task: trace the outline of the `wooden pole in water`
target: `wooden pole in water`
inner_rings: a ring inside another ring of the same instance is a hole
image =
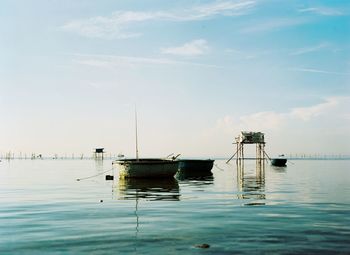
[[[137,115],[136,106],[135,109],[135,128],[136,144],[136,158],[137,162],[139,160],[138,147],[138,137],[137,122]]]

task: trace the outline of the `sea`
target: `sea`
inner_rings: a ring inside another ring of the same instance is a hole
[[[118,179],[118,169],[112,166],[112,160],[21,160],[0,161],[0,254],[34,254],[214,254],[350,254],[350,160],[289,160],[286,167],[274,167],[268,164],[260,165],[252,160],[238,166],[233,160],[228,164],[223,160],[216,160],[211,174],[196,176],[178,174],[176,178],[153,180]],[[115,180],[106,180],[106,175],[113,175]]]

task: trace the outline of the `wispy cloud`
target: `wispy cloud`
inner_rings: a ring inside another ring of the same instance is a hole
[[[342,75],[350,75],[350,73],[342,72],[336,72],[323,70],[310,68],[289,68],[288,70],[292,71],[301,72],[317,73],[321,74],[325,74]]]
[[[182,56],[195,56],[202,55],[208,52],[209,48],[207,41],[203,39],[197,39],[199,40],[194,40],[183,45],[182,46],[165,48],[161,49],[161,52],[165,54],[179,55]]]
[[[187,61],[178,61],[166,58],[137,57],[128,56],[106,55],[101,55],[87,54],[89,55],[75,54],[74,57],[73,62],[83,65],[103,68],[108,69],[112,69],[120,67],[124,67],[131,68],[143,65],[163,65],[161,66],[168,65],[181,65],[198,67],[226,69],[231,67],[215,65],[205,64]]]
[[[196,15],[192,15],[192,17],[197,17],[194,19],[201,19],[214,16],[216,15],[233,16],[242,15],[247,13],[250,9],[256,5],[256,1],[250,1],[217,1],[216,2],[200,6],[194,7],[192,12]]]
[[[337,117],[345,120],[349,117],[344,113],[344,109],[348,107],[350,103],[350,97],[330,97],[323,100],[323,102],[307,107],[299,107],[293,108],[286,112],[275,112],[273,111],[259,112],[235,118],[228,115],[218,119],[215,127],[225,133],[232,133],[232,131],[238,132],[242,130],[253,131],[257,130],[265,132],[266,131],[280,129],[290,121],[295,121],[297,120],[305,122],[310,121],[313,119],[323,116],[328,116],[331,112],[333,117]]]
[[[131,24],[149,21],[168,21],[179,22],[200,20],[213,18],[216,16],[232,16],[243,15],[247,13],[256,5],[256,1],[250,0],[228,0],[226,1],[216,1],[212,3],[203,5],[199,5],[179,11],[165,11],[145,12],[123,11],[118,11],[109,16],[99,16],[85,19],[69,21],[61,27],[65,31],[76,33],[82,36],[100,38],[127,38],[140,36],[140,33],[136,33],[126,32],[126,28],[130,26]]]
[[[340,98],[335,97],[325,99],[325,102],[320,103],[313,106],[296,108],[292,109],[290,113],[289,112],[289,116],[298,118],[305,121],[309,120],[312,118],[328,112],[329,110],[333,108],[339,104]]]
[[[276,52],[276,50],[257,50],[255,49],[245,50],[230,48],[228,48],[223,51],[226,53],[231,54],[237,59],[248,60],[252,60],[269,55],[274,52]]]
[[[340,16],[345,14],[340,10],[335,8],[323,7],[312,7],[310,8],[299,9],[299,12],[303,12],[312,13],[325,16]]]
[[[285,119],[285,115],[281,113],[278,113],[270,111],[271,112],[260,112],[245,116],[240,117],[239,121],[241,130],[247,130],[254,129],[252,130],[260,129],[264,130],[273,129],[279,128],[282,124],[284,119]]]
[[[155,14],[151,14],[139,12],[114,12],[110,17],[98,16],[83,20],[75,20],[68,22],[61,27],[64,31],[77,33],[82,36],[96,38],[116,38],[123,39],[133,37],[137,37],[141,35],[140,33],[131,33],[125,31],[125,25],[130,23],[137,22],[145,21],[154,18]]]
[[[250,26],[241,29],[240,31],[243,33],[258,33],[271,31],[284,29],[290,27],[298,26],[306,23],[310,21],[309,20],[305,18],[275,18],[268,20],[259,22],[258,24],[253,24]]]
[[[313,46],[301,48],[296,50],[295,51],[290,53],[290,55],[302,55],[308,53],[319,51],[330,46],[329,45],[328,43],[321,43],[321,44]]]

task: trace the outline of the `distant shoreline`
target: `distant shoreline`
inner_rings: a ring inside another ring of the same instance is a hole
[[[21,160],[59,160],[57,161],[64,160],[93,160],[100,161],[103,159],[96,159],[92,157],[87,157],[81,158],[77,157],[71,158],[73,157],[60,157],[56,158],[52,157],[30,158],[31,157],[23,158],[15,157],[13,158],[0,158],[0,161]],[[288,160],[350,160],[350,156],[344,156],[340,157],[325,157],[327,158],[321,157],[284,157]],[[229,158],[223,157],[183,157],[183,159],[207,159],[222,160],[226,160]],[[117,160],[121,158],[115,157],[106,157],[102,160]],[[256,158],[244,158],[244,160],[256,160]],[[125,157],[125,159],[126,159],[130,157]],[[147,158],[152,158],[150,157],[144,157]],[[267,157],[266,160],[268,160]],[[233,161],[235,160],[234,158]]]

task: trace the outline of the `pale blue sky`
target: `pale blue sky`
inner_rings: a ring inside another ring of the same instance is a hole
[[[58,153],[88,153],[96,146],[102,146],[112,153],[122,152],[128,156],[134,156],[134,104],[138,107],[140,151],[141,156],[162,156],[174,152],[189,156],[231,156],[233,149],[231,143],[240,130],[262,131],[266,133],[267,149],[271,154],[292,153],[350,154],[350,17],[350,1],[278,1],[274,0],[172,1],[70,1],[66,0],[6,1],[0,2],[0,111],[1,115],[0,136],[0,153],[9,151],[47,154]]]

